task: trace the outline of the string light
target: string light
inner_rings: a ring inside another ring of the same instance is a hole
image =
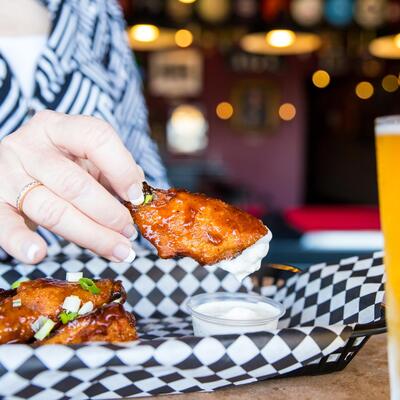
[[[275,29],[277,30],[272,30],[267,33],[266,36],[266,40],[269,45],[273,47],[281,48],[290,46],[294,43],[296,39],[296,35],[293,31],[285,29]]]
[[[229,102],[221,102],[217,105],[216,109],[216,113],[219,118],[223,120],[227,120],[231,118],[232,117],[234,112],[233,107]]]
[[[240,47],[247,52],[257,54],[282,55],[304,54],[312,52],[318,49],[321,45],[322,41],[320,37],[314,33],[300,32],[296,32],[284,29],[272,30],[268,32],[261,32],[249,33],[243,36],[240,40]]]
[[[328,86],[330,82],[330,76],[328,72],[323,70],[318,70],[317,72],[316,70],[312,76],[312,81],[315,86],[319,88],[324,88]]]
[[[180,47],[185,48],[190,46],[193,42],[193,35],[189,30],[185,29],[179,29],[175,34],[175,43]]]
[[[279,111],[278,112],[281,119],[285,121],[289,121],[294,119],[296,114],[296,107],[291,103],[284,103],[279,107]]]
[[[361,81],[363,82],[358,83],[355,89],[356,96],[363,100],[368,99],[372,96],[374,92],[374,88],[372,84],[366,81]]]
[[[381,83],[384,90],[389,93],[394,92],[398,89],[399,85],[399,82],[398,77],[392,74],[388,74],[390,75],[387,75],[383,78]]]
[[[154,25],[148,24],[137,24],[130,28],[129,33],[130,36],[135,40],[139,42],[150,43],[148,42],[153,42],[158,38],[160,33],[159,28]]]

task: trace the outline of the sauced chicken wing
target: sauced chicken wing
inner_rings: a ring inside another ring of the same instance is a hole
[[[145,203],[136,207],[130,203],[126,204],[130,211],[134,220],[143,236],[155,246],[161,258],[171,258],[177,256],[187,256],[192,258],[203,265],[211,265],[223,260],[230,259],[235,257],[262,237],[267,234],[268,230],[260,220],[239,209],[227,204],[222,201],[199,194],[190,193],[184,190],[174,189],[167,190],[155,189],[144,183]]]
[[[124,310],[123,305],[116,303],[111,303],[100,308],[65,325],[61,325],[48,339],[36,342],[36,344],[78,344],[88,342],[100,341],[109,342],[124,342],[138,339],[135,327],[135,320],[132,314]]]
[[[62,305],[65,297],[75,295],[79,297],[83,303],[92,301],[95,309],[120,297],[122,302],[125,301],[126,294],[120,281],[114,281],[107,279],[97,280],[96,285],[100,290],[100,294],[94,294],[82,288],[79,283],[75,283],[45,278],[22,282],[16,290],[6,291],[10,295],[4,296],[0,293],[0,344],[15,342],[26,342],[32,339],[35,333],[31,326],[40,316],[44,316],[56,322],[59,314],[62,310]],[[20,299],[20,306],[14,307],[13,300]]]

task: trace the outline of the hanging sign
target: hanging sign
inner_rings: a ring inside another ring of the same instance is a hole
[[[152,95],[171,98],[184,97],[194,97],[200,95],[203,85],[203,62],[201,52],[195,49],[184,49],[180,50],[174,50],[150,53],[149,58],[149,88]]]

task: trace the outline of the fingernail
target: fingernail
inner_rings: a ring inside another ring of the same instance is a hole
[[[137,230],[135,228],[132,224],[129,224],[123,229],[122,234],[127,237],[130,241],[135,241],[138,236]]]
[[[30,244],[26,245],[24,250],[27,257],[29,261],[34,261],[40,249],[38,245],[33,243],[34,244]]]
[[[129,246],[125,244],[121,243],[117,245],[116,245],[113,250],[113,256],[119,260],[123,262],[131,262],[135,259],[136,255],[133,249]]]
[[[128,190],[128,197],[130,202],[134,205],[139,205],[143,203],[144,201],[143,188],[141,183],[137,184],[133,184]]]

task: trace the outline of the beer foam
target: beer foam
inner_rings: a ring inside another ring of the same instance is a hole
[[[400,135],[400,115],[392,116],[378,118],[376,121],[375,128],[375,134],[378,135]]]
[[[400,124],[383,124],[381,125],[377,125],[375,129],[376,136],[377,135],[400,135]]]

